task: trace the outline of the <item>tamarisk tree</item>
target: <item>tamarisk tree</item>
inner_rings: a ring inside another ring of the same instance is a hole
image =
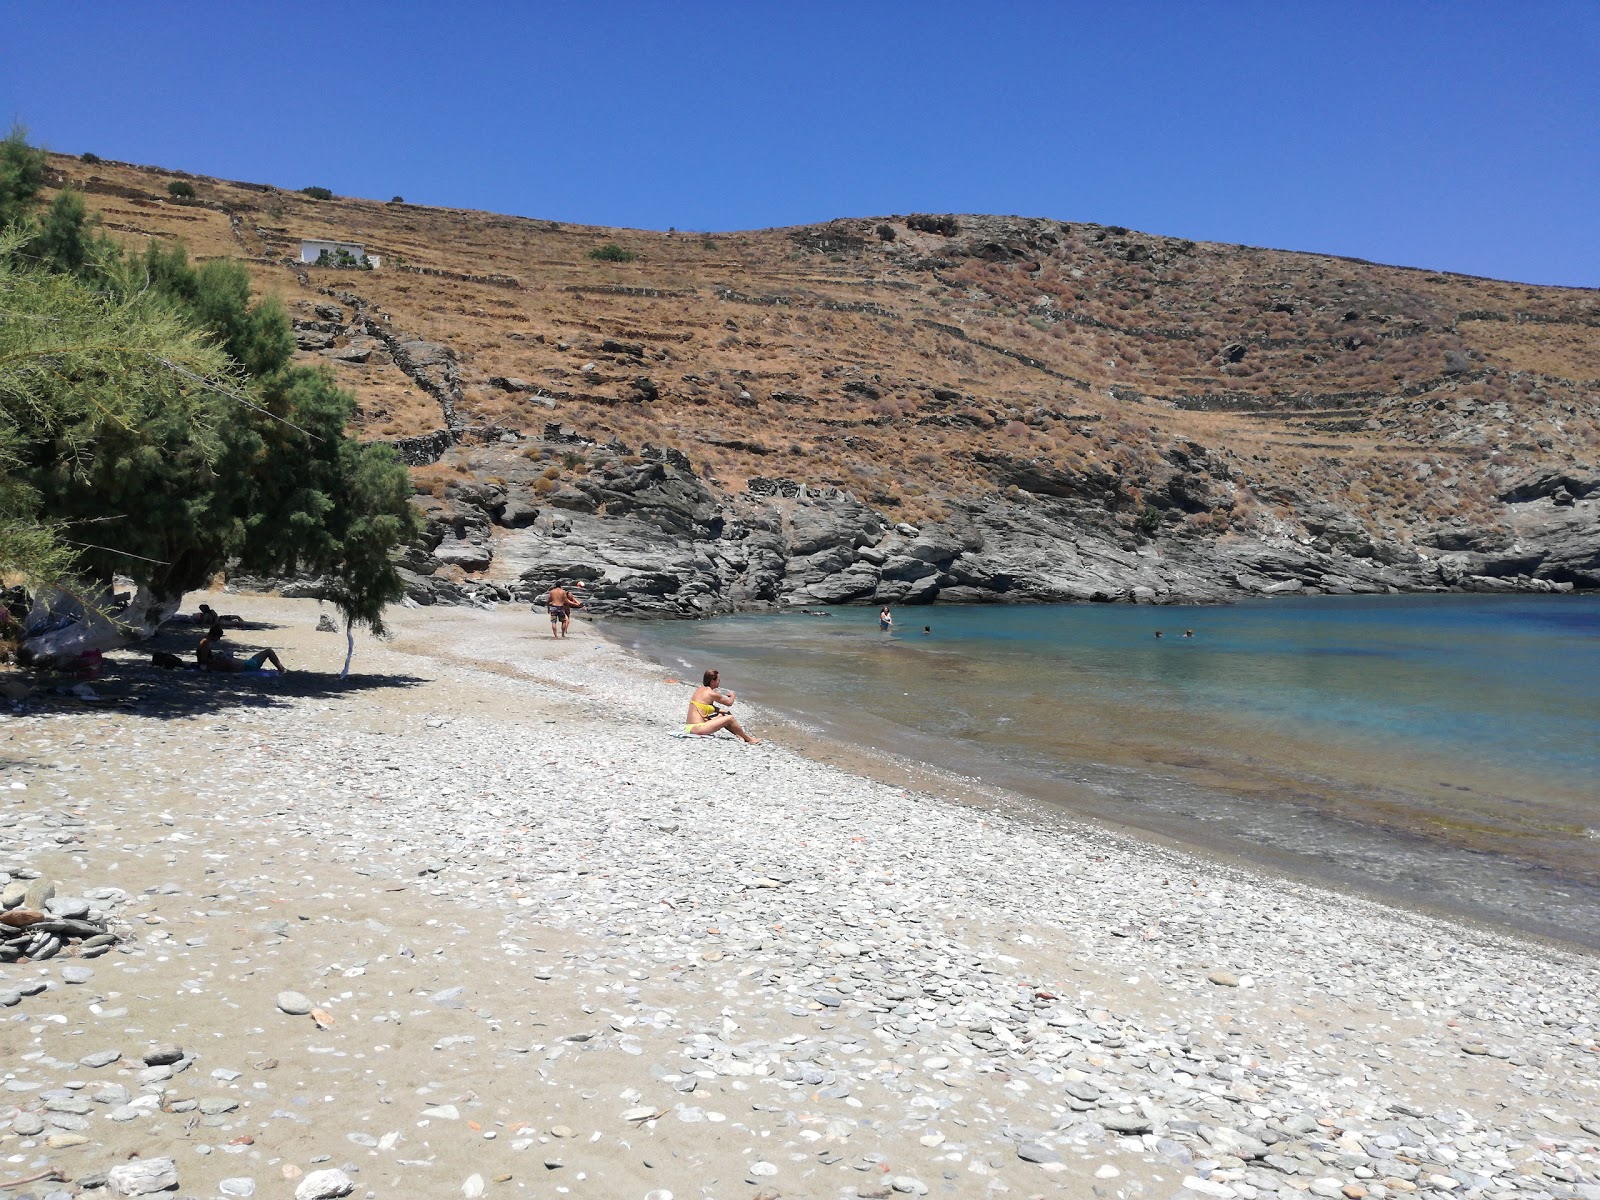
[[[43,228],[25,217],[0,236],[0,570],[49,582],[74,577],[102,588],[117,574],[133,578],[142,588],[136,631],[145,632],[230,562],[249,574],[314,574],[345,619],[348,650],[357,625],[382,633],[382,610],[404,592],[389,553],[416,533],[407,471],[388,447],[361,444],[345,434],[356,404],[325,369],[295,366],[290,322],[275,298],[251,302],[248,273],[235,261],[191,265],[182,250],[150,244],[142,255],[125,253],[94,232],[80,199],[64,190],[50,207]],[[31,149],[15,134],[0,145],[0,204],[21,212],[36,177],[25,160]]]

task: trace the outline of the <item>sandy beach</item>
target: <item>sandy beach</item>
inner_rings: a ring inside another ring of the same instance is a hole
[[[352,680],[337,682],[345,638],[318,630],[316,603],[226,594],[210,601],[253,622],[238,644],[275,647],[294,671],[285,679],[158,672],[130,652],[90,699],[54,694],[7,706],[0,724],[0,885],[51,882],[120,936],[109,952],[0,966],[0,1184],[11,1197],[134,1194],[142,1178],[188,1197],[562,1196],[651,1200],[993,1195],[1115,1197],[1600,1197],[1600,964],[1592,958],[1241,870],[1088,826],[1036,820],[1026,802],[876,763],[870,777],[798,754],[779,731],[763,745],[677,737],[688,689],[577,622],[564,642],[527,610],[397,609],[390,642],[359,637]],[[758,737],[775,730],[755,709],[743,718]]]

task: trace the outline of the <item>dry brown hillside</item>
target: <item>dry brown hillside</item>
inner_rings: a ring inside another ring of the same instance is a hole
[[[477,212],[351,199],[316,200],[289,190],[55,155],[59,178],[85,190],[109,229],[128,238],[182,238],[195,255],[245,258],[262,291],[279,292],[302,327],[305,356],[325,361],[359,395],[364,436],[399,440],[443,428],[448,415],[384,347],[350,328],[350,300],[396,335],[449,348],[429,378],[456,398],[455,425],[539,432],[552,420],[600,443],[678,447],[719,490],[738,495],[751,477],[782,477],[845,489],[897,520],[938,521],[963,502],[1016,489],[1051,494],[1051,480],[1111,479],[1137,510],[1152,502],[1175,532],[1264,536],[1295,526],[1309,505],[1333,504],[1380,537],[1408,544],[1433,530],[1489,522],[1508,478],[1600,460],[1600,293],[1394,268],[1341,258],[1178,240],[1111,227],[1036,218],[973,216],[850,219],[801,228],[710,234],[601,229]],[[303,237],[361,242],[384,262],[376,271],[291,266]],[[1195,461],[1229,483],[1226,498],[1193,496]],[[449,463],[418,468],[419,484],[436,488]],[[195,186],[195,200],[170,199],[166,185],[180,178]],[[632,261],[593,258],[608,245]]]

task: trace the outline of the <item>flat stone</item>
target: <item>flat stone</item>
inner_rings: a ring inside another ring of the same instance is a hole
[[[1235,1190],[1223,1183],[1194,1176],[1186,1176],[1181,1183],[1185,1190],[1199,1194],[1226,1200],[1237,1195]]]
[[[1213,985],[1228,987],[1240,987],[1240,977],[1232,972],[1220,970],[1214,970],[1208,974],[1207,978]]]
[[[312,1006],[311,1001],[305,996],[299,992],[286,990],[279,993],[276,998],[276,1004],[280,1011],[289,1015],[306,1015],[310,1013]]]
[[[89,1144],[90,1138],[80,1133],[66,1132],[60,1132],[49,1135],[46,1139],[46,1146],[52,1149],[66,1149]]]
[[[153,1043],[142,1057],[147,1066],[164,1066],[174,1064],[180,1061],[184,1056],[183,1048],[175,1043]]]
[[[11,1128],[13,1132],[25,1137],[38,1135],[43,1132],[45,1125],[41,1117],[33,1113],[20,1113],[11,1121]]]
[[[230,1098],[216,1097],[199,1100],[199,1109],[204,1115],[219,1115],[234,1111],[239,1108],[239,1102]]]
[[[65,896],[52,898],[46,901],[44,910],[55,916],[71,919],[80,920],[87,917],[92,906],[88,900],[80,897]]]
[[[218,1184],[218,1190],[222,1195],[230,1197],[247,1198],[251,1197],[255,1194],[256,1188],[255,1180],[250,1177],[231,1177],[220,1180]]]
[[[341,1169],[325,1169],[306,1174],[295,1189],[295,1200],[333,1200],[348,1195],[354,1188],[354,1181]]]
[[[61,973],[64,983],[79,985],[87,983],[94,978],[95,973],[93,969],[85,966],[77,965],[68,965],[63,968]]]
[[[1098,1119],[1107,1130],[1116,1133],[1130,1135],[1148,1133],[1154,1127],[1149,1119],[1139,1114],[1126,1114],[1111,1113],[1099,1115]]]
[[[107,1173],[108,1188],[114,1196],[134,1196],[150,1194],[176,1188],[179,1183],[178,1170],[172,1158],[151,1158],[120,1164],[109,1169]]]
[[[1039,1164],[1058,1163],[1062,1161],[1059,1153],[1052,1148],[1036,1143],[1029,1142],[1017,1146],[1017,1155],[1022,1161]]]
[[[79,1064],[92,1068],[99,1068],[107,1066],[120,1060],[122,1056],[119,1050],[111,1049],[91,1053],[82,1057],[78,1060]]]

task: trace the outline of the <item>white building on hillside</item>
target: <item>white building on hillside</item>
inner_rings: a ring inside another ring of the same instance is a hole
[[[350,265],[369,265],[375,269],[381,266],[381,256],[365,254],[364,244],[324,240],[305,239],[301,241],[300,262],[310,264],[323,263],[337,265],[344,259],[350,260]],[[324,253],[328,259],[323,259]]]

